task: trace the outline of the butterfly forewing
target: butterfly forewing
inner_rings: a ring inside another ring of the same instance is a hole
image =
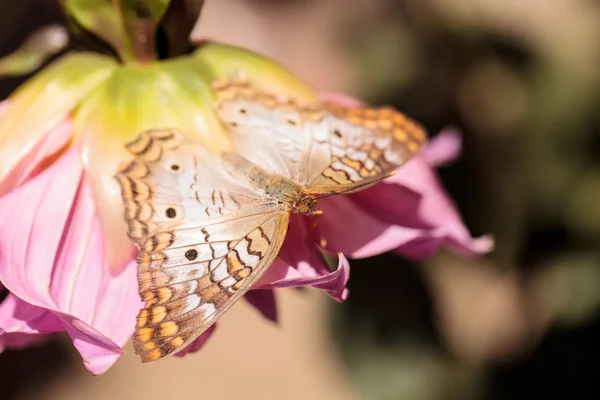
[[[301,105],[292,100],[282,101],[256,88],[244,79],[233,79],[218,82],[213,86],[217,94],[215,109],[228,128],[237,147],[245,157],[272,173],[290,178],[314,194],[332,194],[351,191],[365,187],[384,178],[418,152],[426,138],[426,133],[420,125],[406,116],[391,108],[348,108],[333,103],[317,102]]]
[[[139,277],[140,293],[147,306],[139,312],[134,339],[134,348],[144,362],[154,361],[183,348],[208,328],[242,296],[262,275],[275,258],[286,232],[289,215],[285,213],[276,213],[271,207],[270,214],[237,216],[235,229],[229,220],[202,227],[190,224],[184,225],[165,233],[158,232],[146,241],[139,254]],[[178,238],[198,234],[202,240],[192,245],[177,246]]]
[[[134,158],[121,165],[117,178],[121,184],[130,236],[139,246],[138,277],[140,294],[146,305],[138,314],[133,346],[144,362],[156,360],[183,348],[208,328],[260,278],[276,256],[286,233],[290,211],[265,197],[265,192],[242,179],[232,177],[224,168],[220,158],[211,155],[200,146],[186,142],[180,132],[172,130],[157,130],[143,133],[138,140],[127,146]]]

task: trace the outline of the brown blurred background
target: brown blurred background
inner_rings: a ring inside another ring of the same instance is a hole
[[[345,92],[376,104],[391,104],[424,123],[432,134],[451,124],[464,131],[464,153],[458,162],[439,171],[474,235],[491,232],[497,240],[497,251],[479,260],[466,260],[444,252],[426,264],[413,264],[392,255],[353,261],[349,301],[338,306],[319,291],[278,291],[280,326],[271,325],[246,305],[237,306],[224,318],[215,336],[200,353],[180,359],[172,358],[153,365],[141,365],[130,349],[104,377],[88,376],[67,340],[60,338],[42,347],[0,354],[0,399],[208,398],[227,399],[461,399],[600,398],[596,371],[600,371],[600,162],[600,0],[208,0],[201,20],[194,33],[194,38],[210,38],[247,47],[278,60],[317,90]],[[0,56],[14,49],[34,28],[62,18],[52,1],[25,0],[0,3]],[[250,348],[229,347],[241,332],[254,343]],[[19,80],[0,80],[0,94],[4,99]],[[372,273],[389,275],[388,286],[382,291]]]

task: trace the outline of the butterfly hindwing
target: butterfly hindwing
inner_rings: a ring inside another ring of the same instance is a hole
[[[199,226],[195,224],[185,224],[167,232],[157,232],[148,238],[140,250],[139,261],[139,277],[140,293],[147,306],[139,312],[134,339],[134,348],[144,362],[154,361],[183,348],[205,331],[245,293],[264,273],[276,257],[286,233],[289,214],[274,212],[273,207],[265,207],[251,214],[243,213],[237,214],[234,221],[227,217],[221,222]]]

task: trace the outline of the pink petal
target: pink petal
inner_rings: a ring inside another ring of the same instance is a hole
[[[452,128],[446,128],[440,132],[437,136],[428,143],[421,153],[429,165],[437,167],[449,164],[454,161],[460,156],[462,148],[462,136],[458,129]]]
[[[52,279],[54,256],[57,252],[82,176],[82,170],[77,151],[72,150],[34,180],[31,181],[0,199],[0,216],[3,222],[0,226],[0,277],[6,288],[28,303],[41,307],[52,308],[56,305],[50,295],[48,286]]]
[[[10,292],[5,299],[0,303],[0,353],[6,348],[19,349],[34,345],[47,339],[49,332],[55,332],[62,330],[62,325],[59,319],[51,312],[45,309],[33,306],[23,301]]]
[[[217,327],[216,323],[211,326],[201,335],[187,346],[183,349],[174,355],[181,357],[191,353],[193,353],[201,349],[213,334]]]
[[[412,160],[388,181],[410,189],[421,194],[423,199],[417,211],[420,219],[435,229],[434,236],[444,237],[448,245],[454,250],[466,255],[475,255],[490,251],[493,247],[493,240],[488,235],[476,239],[472,238],[468,230],[463,223],[456,207],[441,185],[434,171],[427,163],[423,157],[417,157]],[[411,253],[409,248],[405,248],[398,251]]]
[[[133,331],[135,316],[141,305],[137,292],[137,283],[134,262],[119,275],[111,275],[103,257],[102,238],[99,220],[96,215],[90,187],[83,175],[83,170],[78,149],[74,147],[41,174],[0,199],[0,217],[4,222],[0,227],[0,279],[9,291],[31,305],[51,311],[63,324],[62,330],[67,331],[81,354],[87,369],[96,374],[104,372],[121,353],[120,347],[126,342]]]
[[[351,210],[345,210],[345,212],[354,212],[360,210],[388,226],[398,225],[404,228],[413,228],[418,230],[429,229],[433,226],[422,219],[417,212],[423,201],[423,194],[402,185],[399,185],[392,180],[393,176],[366,190],[343,198],[349,200],[358,207]],[[326,203],[327,210],[331,212],[333,202],[337,208],[341,203],[334,200]],[[397,174],[406,171],[403,169],[398,169]],[[324,220],[329,220],[328,216],[324,214]],[[325,199],[327,200],[336,199],[336,197]],[[342,196],[337,196],[339,200]],[[347,205],[344,207],[351,207]]]
[[[347,292],[345,288],[349,275],[349,271],[346,259],[342,256],[339,260],[337,270],[333,272],[329,270],[324,261],[321,253],[314,240],[314,231],[317,227],[315,219],[293,214],[290,220],[290,226],[284,243],[274,263],[256,285],[254,289],[262,289],[282,287],[291,287],[312,286],[326,290],[328,294],[338,301],[345,299]]]
[[[261,279],[256,286],[262,289],[271,288],[285,288],[311,286],[324,290],[335,300],[340,302],[346,300],[348,293],[346,286],[349,278],[350,270],[349,263],[343,254],[339,253],[338,267],[336,271],[320,275],[312,276],[303,275],[296,269],[284,263],[279,259],[276,260],[269,270]]]
[[[273,322],[277,324],[277,310],[275,296],[273,290],[251,290],[244,295],[245,299],[259,311],[264,317]]]
[[[422,229],[418,229],[400,226],[385,221],[370,213],[363,207],[349,196],[337,196],[320,201],[320,207],[323,211],[322,229],[323,237],[327,242],[327,248],[332,251],[342,252],[353,258],[363,258],[389,251],[419,238],[426,232]],[[353,218],[348,218],[349,214]]]
[[[315,244],[315,234],[319,232],[318,220],[314,217],[306,217],[296,214],[292,214],[290,218],[290,225],[283,245],[278,255],[278,259],[287,265],[292,267],[302,275],[311,276],[317,276],[330,272],[328,269],[318,248]]]
[[[23,301],[10,292],[0,305],[0,342],[3,341],[4,335],[9,333],[20,334],[26,334],[32,336],[36,334],[54,332],[61,330],[62,326],[59,319],[51,312],[44,308],[37,307]]]
[[[49,335],[45,334],[36,334],[14,333],[5,333],[0,336],[0,354],[6,349],[24,349],[35,345],[43,342],[48,339]]]
[[[62,314],[62,319],[64,323],[64,328],[69,335],[75,347],[81,355],[86,369],[94,375],[102,374],[112,366],[118,357],[122,354],[122,350],[120,346],[96,329],[79,319],[67,314]],[[122,321],[112,321],[116,325],[122,323]]]

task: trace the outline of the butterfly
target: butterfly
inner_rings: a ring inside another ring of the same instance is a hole
[[[234,78],[213,83],[216,98],[214,108],[238,151],[214,155],[176,129],[157,129],[144,132],[126,147],[132,158],[121,163],[116,177],[121,187],[129,236],[139,248],[138,261],[139,292],[146,306],[138,313],[133,348],[144,362],[154,361],[181,350],[205,331],[254,285],[274,261],[286,236],[291,213],[316,215],[318,198],[361,190],[380,181],[418,152],[427,136],[420,125],[392,108],[349,108],[326,102],[298,103],[293,100],[283,100],[259,89],[244,79]]]

